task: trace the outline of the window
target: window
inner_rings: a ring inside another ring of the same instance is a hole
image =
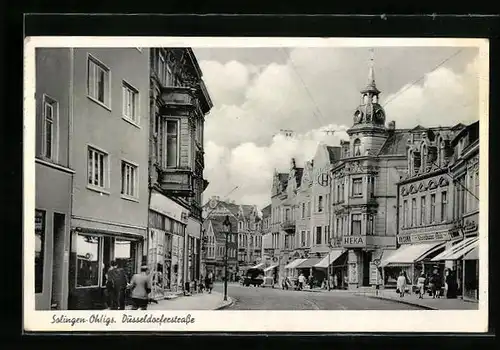
[[[306,231],[301,231],[301,245],[299,246],[304,247],[306,246]]]
[[[369,194],[370,198],[374,198],[375,196],[375,177],[373,176],[369,176],[368,179],[368,184]]]
[[[341,188],[341,196],[340,201],[343,202],[345,197],[345,186],[343,182],[342,181]]]
[[[372,214],[368,214],[367,219],[367,235],[373,235],[374,233],[374,218]]]
[[[311,202],[308,202],[307,205],[307,217],[310,217],[311,215]]]
[[[87,81],[88,85],[87,88],[89,97],[99,102],[108,107],[109,107],[110,103],[110,72],[108,68],[94,58],[89,56],[88,61],[88,77]]]
[[[445,191],[441,192],[441,221],[447,221],[448,217],[447,212],[447,193],[448,192]]]
[[[311,231],[307,230],[309,231],[306,231],[306,246],[310,246],[311,238]]]
[[[360,178],[356,178],[358,179],[353,179],[352,186],[352,195],[355,196],[361,196],[362,194],[362,179]]]
[[[177,168],[179,161],[179,122],[176,120],[165,120],[166,127],[165,140],[165,154],[164,163],[167,168]]]
[[[96,187],[103,188],[107,187],[107,154],[90,147],[88,149],[88,184]]]
[[[138,91],[128,84],[123,81],[122,94],[122,112],[124,118],[133,122],[137,124],[139,123],[138,112],[138,100],[139,102],[138,95],[139,97]]]
[[[341,201],[340,188],[340,184],[337,184],[337,202],[340,202]]]
[[[35,267],[34,271],[35,277],[35,293],[42,293],[43,291],[44,270],[45,240],[45,211],[39,210],[35,210]]]
[[[318,196],[318,212],[322,212],[323,210],[323,196]]]
[[[361,214],[352,214],[352,235],[361,235]]]
[[[433,223],[435,222],[435,212],[436,196],[435,194],[431,194],[430,212],[430,222]]]
[[[121,194],[132,197],[138,197],[137,184],[137,166],[124,161],[122,161],[121,165],[122,187]]]
[[[56,161],[57,159],[57,147],[58,117],[57,119],[58,111],[58,105],[56,101],[44,95],[43,102],[43,156],[49,159]]]
[[[99,285],[99,265],[100,239],[96,236],[84,235],[78,234],[76,243],[77,247],[76,287],[90,287]]]
[[[411,227],[416,226],[417,218],[417,203],[416,198],[412,198],[411,203]]]
[[[354,146],[353,152],[354,150],[354,156],[361,156],[361,154],[360,147],[361,143],[359,139],[357,139],[354,141],[353,148]]]
[[[305,208],[306,210],[305,205],[305,203],[302,203],[301,208],[302,209],[301,214],[301,218],[305,218],[305,210],[306,212]]]
[[[158,77],[160,81],[164,86],[166,82],[165,79],[165,74],[166,68],[165,70],[166,65],[164,56],[160,51],[159,55],[158,66]]]
[[[118,266],[124,269],[128,277],[129,282],[136,270],[136,252],[135,247],[132,241],[119,239],[118,238],[114,240],[114,259],[117,262]]]
[[[420,210],[420,225],[425,225],[426,223],[426,197],[424,196],[421,197]]]
[[[323,227],[320,226],[316,227],[316,242],[314,242],[318,245],[322,243],[322,228]]]

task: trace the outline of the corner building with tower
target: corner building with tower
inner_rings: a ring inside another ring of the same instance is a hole
[[[385,111],[379,103],[380,92],[376,86],[373,65],[370,66],[367,86],[361,91],[361,103],[354,112],[352,127],[346,131],[350,140],[341,141],[341,159],[331,167],[331,188],[333,239],[339,243],[347,252],[347,272],[343,281],[349,289],[382,284],[378,265],[385,249],[396,249],[397,215],[397,183],[407,164],[406,145],[408,137],[408,130],[397,130],[394,122],[389,122],[387,128]]]

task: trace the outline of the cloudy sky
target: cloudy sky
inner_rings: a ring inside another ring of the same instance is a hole
[[[215,106],[206,118],[205,135],[206,167],[204,176],[211,182],[204,194],[205,201],[214,194],[224,198],[235,186],[239,186],[228,198],[242,204],[255,204],[262,207],[270,203],[271,182],[274,168],[287,173],[291,157],[295,157],[300,165],[312,158],[320,141],[337,146],[340,139],[348,139],[344,131],[352,125],[352,116],[361,99],[359,91],[366,85],[371,51],[367,48],[202,48],[194,50],[203,71],[205,81]],[[410,128],[419,124],[425,126],[453,125],[459,122],[468,123],[478,120],[478,48],[450,47],[402,47],[398,48],[374,48],[375,78],[387,116],[386,122],[394,120],[397,128]],[[279,133],[282,129],[293,130],[294,138],[286,138]],[[339,130],[333,136],[325,133],[325,129]]]

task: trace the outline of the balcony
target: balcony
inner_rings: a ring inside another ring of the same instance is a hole
[[[281,224],[281,228],[286,231],[291,231],[295,232],[296,225],[295,221],[291,220],[286,220]]]
[[[198,102],[196,96],[196,91],[194,88],[184,87],[176,87],[170,86],[168,87],[162,87],[161,96],[161,100],[164,105],[162,110],[162,114],[169,114],[173,111],[184,110],[190,110],[198,108]]]
[[[172,196],[185,197],[192,197],[195,195],[193,185],[193,181],[194,173],[189,169],[166,169],[157,167],[158,175],[158,183],[161,189],[165,192]]]

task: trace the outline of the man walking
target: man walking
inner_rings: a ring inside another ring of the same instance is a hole
[[[128,280],[124,269],[118,266],[117,262],[114,260],[110,263],[111,267],[108,271],[107,275],[108,279],[108,290],[110,294],[111,308],[113,310],[125,310],[125,297]]]

